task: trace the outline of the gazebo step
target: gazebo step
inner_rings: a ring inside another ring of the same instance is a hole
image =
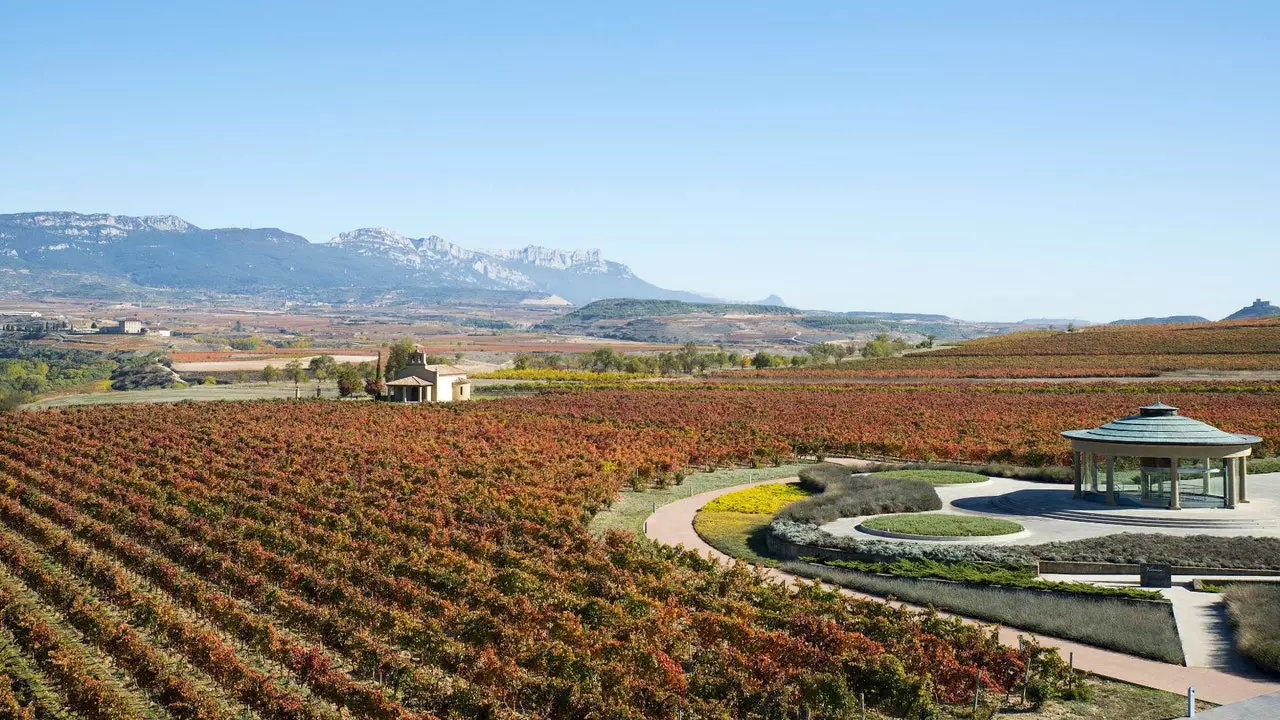
[[[1279,524],[1273,521],[1239,518],[1220,518],[1145,516],[1130,514],[1125,510],[1096,511],[1066,508],[1018,502],[1004,495],[991,501],[993,506],[1005,512],[1076,522],[1124,526],[1178,529],[1251,529],[1274,528]]]

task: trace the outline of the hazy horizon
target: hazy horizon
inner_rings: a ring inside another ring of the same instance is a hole
[[[498,3],[481,8],[403,5],[356,11],[341,5],[231,3],[201,8],[142,2],[126,8],[80,3],[6,6],[0,20],[13,30],[0,50],[0,73],[12,105],[0,118],[0,213],[63,210],[131,215],[173,214],[202,227],[278,227],[318,242],[355,227],[382,226],[415,238],[435,234],[468,248],[596,248],[656,285],[746,301],[776,294],[797,308],[936,313],[977,321],[1059,317],[1099,321],[1185,313],[1219,319],[1260,297],[1275,300],[1280,224],[1280,95],[1265,88],[1280,85],[1280,6],[1267,3],[1138,2],[1034,6],[1005,1],[926,7],[813,3],[802,12],[761,3],[611,5]]]

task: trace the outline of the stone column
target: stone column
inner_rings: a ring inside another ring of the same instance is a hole
[[[1170,492],[1169,509],[1180,510],[1181,508],[1180,485],[1178,459],[1172,457],[1170,471]]]
[[[1108,454],[1105,461],[1106,485],[1107,503],[1112,505],[1116,504],[1114,468],[1114,458]]]
[[[1239,457],[1239,463],[1240,469],[1238,495],[1238,502],[1243,503],[1248,503],[1247,494],[1247,478],[1248,474],[1247,467],[1247,457]]]
[[[1141,501],[1145,503],[1150,497],[1150,480],[1145,469],[1140,464],[1139,477],[1139,481],[1141,493]]]
[[[1073,496],[1078,499],[1083,497],[1083,470],[1082,465],[1083,457],[1082,453],[1073,450],[1072,455],[1074,486],[1074,491]]]
[[[1097,459],[1097,455],[1091,452],[1088,455],[1088,462],[1090,473],[1091,492],[1097,493],[1099,489]]]
[[[1210,463],[1210,459],[1206,457],[1203,462],[1203,471],[1202,494],[1207,497],[1209,487],[1211,466]]]
[[[1236,475],[1235,466],[1235,460],[1231,458],[1222,459],[1223,484],[1224,484],[1223,494],[1224,507],[1229,509],[1235,507],[1235,496],[1234,487]]]

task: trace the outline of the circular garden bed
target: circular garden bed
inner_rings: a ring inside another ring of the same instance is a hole
[[[1016,533],[1024,529],[1022,525],[1008,520],[964,515],[933,513],[909,513],[874,517],[862,522],[858,528],[904,536],[952,538],[961,537],[981,537],[1005,535]]]
[[[961,471],[929,469],[905,469],[901,470],[891,470],[874,473],[878,477],[912,480],[921,480],[934,485],[949,485],[982,483],[990,480],[986,476],[971,472]]]

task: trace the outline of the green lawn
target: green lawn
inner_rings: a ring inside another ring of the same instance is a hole
[[[893,470],[875,473],[877,477],[887,477],[911,480],[922,480],[934,485],[943,485],[966,484],[984,482],[990,479],[985,476],[971,472],[931,469],[908,469],[906,470]]]
[[[703,510],[695,516],[694,527],[700,537],[714,548],[732,557],[742,559],[761,566],[775,567],[780,563],[768,554],[766,539],[772,515]]]
[[[727,555],[765,566],[775,566],[779,563],[769,555],[766,540],[770,522],[778,511],[792,502],[809,496],[811,492],[797,483],[779,483],[748,488],[720,496],[703,506],[694,519],[694,529],[708,544]]]
[[[861,524],[867,527],[876,530],[906,534],[945,537],[971,537],[1005,535],[1021,531],[1024,527],[1015,522],[1000,519],[962,515],[929,513],[931,514],[910,514],[888,515],[871,518]]]
[[[753,469],[728,469],[705,473],[695,473],[685,478],[682,484],[660,489],[653,488],[638,492],[629,490],[621,492],[611,507],[597,513],[590,521],[589,528],[594,535],[601,536],[609,530],[626,530],[638,535],[642,534],[644,521],[659,507],[681,499],[712,490],[769,480],[796,476],[808,463]]]
[[[1049,701],[1037,710],[1029,711],[1014,708],[1002,709],[998,716],[990,715],[986,717],[1015,717],[1021,720],[1169,720],[1185,717],[1186,701],[1184,696],[1121,682],[1092,678],[1086,682],[1087,699],[1067,701]],[[1212,704],[1197,700],[1197,709],[1201,711],[1216,707]]]

